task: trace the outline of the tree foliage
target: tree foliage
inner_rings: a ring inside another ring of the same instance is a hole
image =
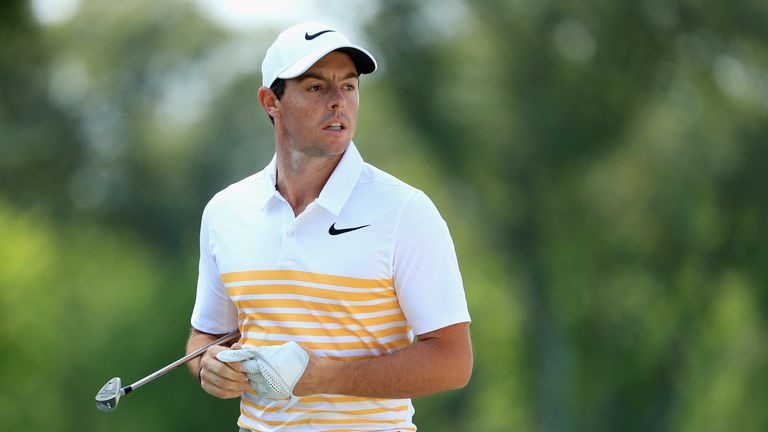
[[[607,430],[766,430],[766,323],[768,271],[766,174],[768,123],[768,12],[761,2],[712,3],[648,0],[639,2],[403,1],[383,1],[365,30],[382,68],[363,80],[357,143],[367,160],[426,191],[438,203],[456,242],[473,320],[475,372],[467,389],[417,400],[416,423],[424,430]],[[220,188],[265,166],[273,151],[272,128],[256,102],[261,56],[277,28],[234,34],[210,24],[191,3],[138,1],[116,4],[83,0],[75,17],[59,25],[41,26],[32,19],[26,1],[14,0],[0,6],[0,231],[0,311],[3,315],[0,430],[203,430],[233,427],[238,404],[204,396],[187,375],[177,372],[127,398],[120,410],[108,416],[93,409],[92,396],[113,375],[130,382],[181,356],[193,300],[199,215],[207,199]]]

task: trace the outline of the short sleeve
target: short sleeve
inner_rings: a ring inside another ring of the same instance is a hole
[[[228,296],[221,280],[220,273],[216,264],[212,239],[212,210],[210,202],[203,213],[200,234],[200,250],[199,269],[195,304],[192,312],[191,325],[196,329],[203,332],[214,334],[218,334],[230,332],[238,327],[237,316],[237,310],[234,304]]]
[[[462,280],[453,243],[447,225],[430,199],[422,191],[417,191],[404,206],[397,227],[394,254],[394,273],[395,287],[401,307],[411,327],[416,335],[427,333],[453,324],[470,321]]]

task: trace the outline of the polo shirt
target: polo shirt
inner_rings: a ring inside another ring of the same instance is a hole
[[[191,320],[193,328],[216,335],[240,328],[242,344],[253,346],[277,345],[293,340],[321,356],[342,360],[352,360],[389,354],[414,342],[415,336],[457,323],[470,321],[454,247],[446,224],[429,198],[421,191],[364,162],[354,144],[350,144],[316,200],[296,217],[290,205],[276,189],[276,156],[265,169],[230,186],[213,196],[203,212],[200,237],[200,259],[196,301]],[[375,399],[335,395],[318,395],[282,401],[262,398],[249,391],[241,399],[239,426],[255,430],[273,430],[281,425],[286,430],[416,430],[412,422],[413,408],[410,399]]]

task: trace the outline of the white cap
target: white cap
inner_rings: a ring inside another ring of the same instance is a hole
[[[267,51],[262,64],[262,82],[264,87],[270,87],[277,78],[287,79],[294,78],[302,74],[324,56],[333,51],[341,51],[349,55],[355,64],[358,72],[362,74],[373,73],[376,69],[376,61],[370,53],[361,47],[354,45],[343,35],[328,25],[316,22],[308,22],[293,26],[280,33],[275,41]]]

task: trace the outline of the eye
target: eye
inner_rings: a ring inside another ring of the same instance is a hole
[[[321,88],[322,87],[318,84],[316,84],[308,87],[307,90],[311,92],[316,92],[320,90]]]
[[[356,89],[356,85],[354,84],[346,84],[342,87],[346,90],[349,91],[353,91]]]

